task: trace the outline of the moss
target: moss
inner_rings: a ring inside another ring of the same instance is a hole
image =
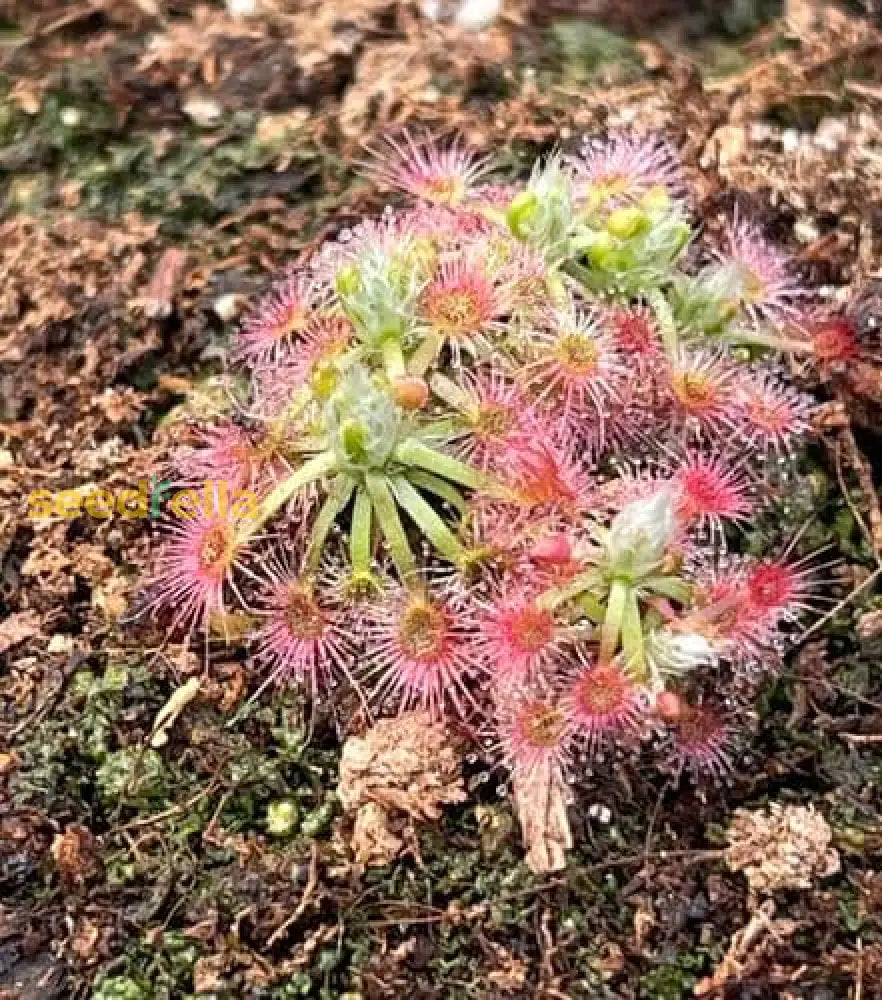
[[[698,979],[698,974],[707,969],[707,960],[705,956],[686,952],[677,955],[674,960],[657,966],[640,977],[641,999],[650,1000],[683,1000],[694,995],[694,987]]]
[[[580,19],[555,21],[550,29],[552,43],[557,52],[554,63],[563,67],[563,77],[573,82],[587,82],[602,74],[607,79],[611,74],[617,83],[640,76],[642,72],[642,65],[633,42],[592,21]]]
[[[128,977],[113,976],[101,979],[96,985],[89,1000],[148,1000],[150,995],[143,986],[135,980]]]
[[[98,219],[117,220],[130,211],[160,220],[163,233],[179,238],[189,235],[194,225],[217,223],[266,196],[293,203],[308,197],[321,199],[323,191],[351,183],[349,169],[296,126],[267,128],[266,118],[255,112],[230,112],[219,124],[218,133],[209,135],[193,123],[183,121],[160,138],[154,130],[129,121],[103,97],[107,84],[79,66],[66,70],[62,83],[46,91],[38,115],[25,115],[7,96],[11,83],[0,76],[0,175],[5,169],[17,172],[8,200],[21,210],[36,211],[48,208],[51,196],[65,184],[77,186],[78,210]],[[277,167],[283,154],[288,165],[281,173]]]

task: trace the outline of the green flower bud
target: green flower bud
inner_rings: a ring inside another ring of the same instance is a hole
[[[623,207],[615,210],[610,214],[606,222],[606,229],[610,234],[623,240],[628,240],[646,231],[650,224],[648,216],[642,209],[635,207]]]
[[[336,803],[332,798],[311,811],[305,818],[302,825],[302,833],[308,837],[317,837],[326,832],[330,827],[336,811]]]
[[[147,995],[143,988],[133,979],[126,977],[113,977],[103,979],[98,983],[92,995],[92,1000],[146,1000]]]
[[[676,256],[688,243],[692,234],[690,226],[685,222],[681,221],[676,223],[673,229],[672,243],[673,247],[672,257]]]
[[[342,424],[340,432],[342,445],[344,451],[349,460],[356,464],[363,464],[367,458],[367,430],[361,422],[355,419],[348,419]]]
[[[311,382],[312,391],[319,400],[328,400],[338,386],[340,379],[339,373],[336,367],[332,364],[323,364],[316,367],[312,375]]]
[[[127,686],[129,679],[129,675],[128,671],[124,666],[112,665],[107,668],[104,674],[103,681],[103,686],[106,691],[119,692],[123,691]]]
[[[591,264],[597,268],[603,270],[612,269],[610,265],[615,257],[618,256],[618,246],[616,240],[608,233],[602,232],[595,235],[592,243],[586,249],[587,256]]]
[[[526,237],[530,222],[537,214],[539,207],[539,199],[535,192],[528,190],[520,193],[513,199],[506,213],[507,222],[511,231],[517,238],[522,239]]]
[[[653,568],[662,558],[674,535],[677,526],[673,496],[669,491],[663,491],[647,499],[635,501],[625,506],[614,518],[610,527],[606,547],[606,553],[609,570],[613,576],[636,577]]]
[[[335,285],[337,293],[343,298],[349,297],[357,293],[361,289],[362,285],[361,277],[358,268],[354,265],[345,265],[338,270],[335,279]]]
[[[266,821],[266,828],[268,833],[273,836],[287,836],[295,831],[299,818],[299,810],[295,801],[288,799],[272,801],[267,808]]]
[[[79,670],[73,677],[71,687],[74,697],[84,697],[88,695],[92,689],[96,679],[94,673],[88,670]]]

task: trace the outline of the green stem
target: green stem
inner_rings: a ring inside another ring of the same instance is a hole
[[[623,613],[621,630],[622,644],[625,654],[627,667],[643,680],[645,670],[645,648],[640,611],[636,591],[632,588],[628,588],[628,595]]]
[[[406,367],[400,340],[396,337],[389,336],[383,341],[381,347],[383,361],[387,376],[391,379],[400,378],[406,374]]]
[[[328,495],[319,513],[312,531],[305,558],[305,573],[314,573],[318,568],[325,543],[334,523],[348,502],[355,487],[355,481],[350,475],[340,475],[333,481]]]
[[[597,590],[603,582],[601,574],[596,570],[589,570],[578,575],[564,587],[554,588],[547,591],[540,597],[540,602],[543,607],[552,610],[563,604],[575,599],[581,600],[588,592]],[[596,598],[594,598],[596,605],[600,606]]]
[[[739,331],[733,335],[729,335],[725,338],[734,346],[761,347],[784,352],[790,352],[802,355],[811,354],[813,350],[811,343],[807,341],[800,341],[785,337],[769,334],[763,334],[758,331]]]
[[[408,370],[411,375],[423,377],[437,357],[443,345],[443,336],[435,330],[430,330],[413,353],[408,363]]]
[[[365,482],[379,526],[388,545],[391,557],[403,582],[416,572],[416,562],[400,519],[395,502],[385,477],[376,473],[366,473]]]
[[[424,470],[413,469],[408,471],[408,479],[415,486],[425,491],[431,492],[454,507],[460,514],[464,514],[467,508],[466,502],[463,496],[450,482]]]
[[[606,663],[612,660],[618,648],[626,605],[629,599],[630,585],[621,580],[615,579],[611,582],[605,618],[601,628],[599,659],[601,663]]]
[[[645,592],[651,592],[658,595],[669,598],[683,604],[689,603],[692,595],[692,587],[686,582],[676,577],[668,576],[649,576],[640,581],[641,590]]]
[[[577,601],[579,607],[583,614],[594,624],[599,624],[603,622],[605,615],[605,610],[602,604],[591,592],[586,592],[579,595]]]
[[[446,376],[437,373],[428,381],[432,392],[453,408],[463,413],[468,414],[474,409],[474,405],[464,390],[458,385]]]
[[[372,508],[370,495],[365,488],[359,488],[355,496],[350,533],[350,556],[354,573],[360,575],[367,575],[370,571],[372,544]]]
[[[411,518],[420,530],[432,543],[439,552],[453,564],[459,564],[464,554],[464,547],[437,513],[403,475],[392,479],[392,488],[398,502]]]
[[[473,467],[411,438],[405,441],[396,448],[394,454],[395,459],[407,466],[415,466],[469,488],[481,490],[490,490],[493,485],[489,477]]]
[[[336,463],[336,458],[331,452],[324,452],[310,459],[293,472],[291,476],[273,489],[261,502],[255,519],[247,522],[243,522],[240,540],[245,542],[258,531],[303,487],[311,482],[322,478],[332,471]]]

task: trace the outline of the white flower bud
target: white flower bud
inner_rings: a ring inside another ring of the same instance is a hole
[[[651,632],[647,638],[647,657],[656,671],[661,674],[682,674],[713,661],[716,654],[714,647],[707,638],[697,633],[680,633],[659,629]]]
[[[663,490],[647,499],[635,501],[628,505],[612,520],[607,543],[607,554],[613,570],[619,567],[626,571],[635,566],[649,566],[660,561],[676,530],[676,517],[672,491]]]

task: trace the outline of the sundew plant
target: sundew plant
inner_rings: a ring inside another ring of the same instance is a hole
[[[738,528],[786,491],[792,454],[809,428],[810,404],[785,381],[780,358],[816,350],[801,291],[782,255],[744,218],[733,219],[715,245],[704,245],[690,216],[687,187],[673,152],[659,139],[621,134],[539,162],[523,184],[495,180],[489,162],[462,147],[405,135],[374,151],[370,176],[405,202],[327,243],[307,265],[286,273],[244,319],[231,356],[250,378],[238,412],[203,425],[171,458],[175,481],[251,489],[259,503],[243,517],[213,505],[172,523],[148,586],[149,606],[173,628],[209,634],[243,611],[250,622],[251,662],[265,684],[303,684],[319,703],[335,685],[350,685],[374,716],[414,709],[454,721],[520,783],[562,781],[614,747],[656,749],[662,768],[726,775],[738,722],[758,684],[778,669],[794,620],[817,601],[818,560],[797,560],[790,543],[756,561],[738,556]]]

